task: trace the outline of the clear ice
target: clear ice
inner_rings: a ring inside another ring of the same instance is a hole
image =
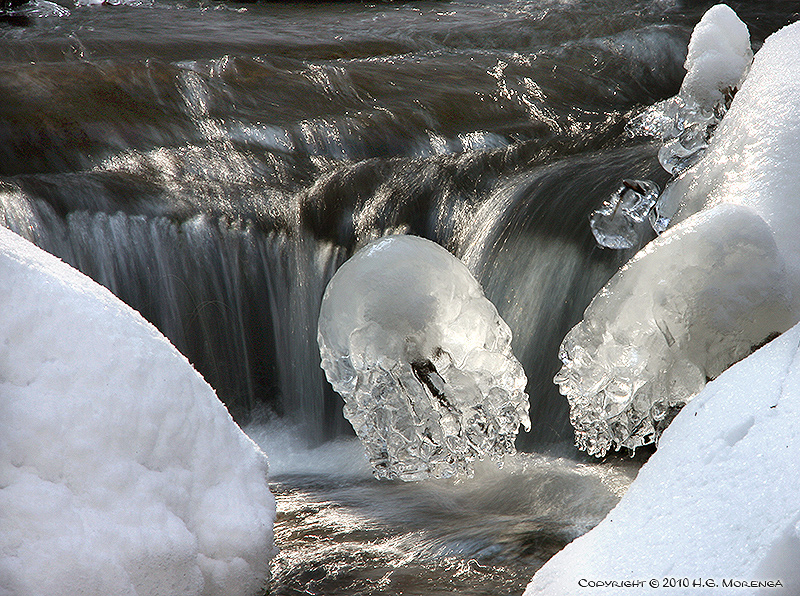
[[[602,456],[611,449],[631,448],[655,442],[674,416],[705,384],[766,340],[789,327],[792,319],[783,261],[778,251],[770,227],[749,207],[723,204],[685,219],[649,244],[621,269],[595,297],[580,322],[564,337],[559,356],[564,365],[554,379],[569,402],[577,446],[592,455]]]
[[[658,198],[660,190],[656,184],[650,181],[636,180],[624,180],[618,190],[604,202],[600,208],[593,212],[590,218],[590,226],[597,242],[600,246],[616,249],[632,248],[641,241],[646,230],[648,217],[654,204]]]
[[[514,441],[521,423],[530,430],[525,372],[511,352],[511,331],[463,263],[436,243],[414,236],[386,236],[362,248],[339,269],[325,290],[320,311],[318,337],[322,366],[331,385],[344,398],[344,416],[350,421],[378,477],[407,480],[470,476],[473,461],[487,456],[497,459],[514,451]]]
[[[717,127],[729,108],[735,94],[749,71],[753,56],[747,27],[727,5],[719,4],[707,11],[694,30],[689,44],[685,66],[687,72],[678,95],[653,105],[630,122],[627,129],[630,136],[649,136],[657,138],[663,143],[658,154],[659,163],[675,179],[700,161]],[[666,230],[679,206],[672,195],[665,190],[649,214],[649,220],[655,232],[660,235]]]

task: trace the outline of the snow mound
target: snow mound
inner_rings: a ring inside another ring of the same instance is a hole
[[[690,41],[684,66],[687,72],[681,87],[680,95],[692,101],[704,110],[712,110],[724,97],[727,90],[738,89],[748,70],[753,58],[748,28],[730,7],[724,4],[718,4],[707,11],[694,29]]]
[[[520,423],[530,428],[525,373],[511,351],[511,332],[466,267],[440,245],[415,236],[390,236],[378,240],[361,249],[338,270],[326,289],[320,310],[318,339],[323,367],[332,386],[345,400],[344,412],[363,444],[377,477],[411,480],[471,474],[471,461],[486,456],[498,457],[514,451],[514,442]]]
[[[800,174],[800,62],[796,59],[800,25],[793,25],[770,37],[756,56],[749,73],[701,160],[672,183],[657,202],[658,216],[674,226],[615,275],[588,309],[583,322],[567,335],[561,351],[563,367],[555,379],[570,401],[580,446],[599,456],[612,447],[633,447],[655,440],[672,413],[701,389],[706,381],[749,352],[748,344],[758,345],[777,332],[785,331],[800,318],[800,210],[798,206]]]
[[[619,503],[598,526],[566,547],[537,572],[524,596],[587,593],[616,596],[623,593],[709,594],[730,593],[754,594],[759,586],[768,594],[793,596],[800,593],[800,439],[796,429],[800,413],[800,324],[722,374],[680,412],[662,437],[658,450],[643,467]],[[686,579],[687,584],[663,585],[664,578]],[[624,589],[624,582],[640,582],[640,590]],[[651,589],[650,580],[658,582],[659,591]],[[724,586],[751,589],[725,590]]]
[[[17,596],[52,595],[249,595],[264,589],[273,548],[274,500],[266,484],[267,458],[238,428],[208,385],[156,329],[100,285],[6,229],[0,228],[0,443],[0,594]]]

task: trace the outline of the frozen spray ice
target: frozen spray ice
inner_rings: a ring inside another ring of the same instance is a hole
[[[361,249],[338,270],[325,291],[320,311],[318,339],[323,367],[332,386],[345,399],[344,412],[364,446],[376,477],[409,480],[470,475],[473,461],[486,456],[498,457],[514,451],[514,442],[520,423],[530,429],[525,372],[511,351],[511,331],[463,263],[439,245],[419,237],[400,235],[381,238]]]

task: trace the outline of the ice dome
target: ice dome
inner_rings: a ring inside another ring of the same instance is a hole
[[[128,596],[253,595],[264,591],[273,549],[274,500],[266,484],[267,458],[239,429],[213,391],[187,361],[152,325],[94,281],[0,226],[0,416],[0,594],[11,596]]]
[[[767,337],[774,336],[791,325],[792,317],[784,264],[767,225],[751,208],[726,204],[703,211],[674,227],[639,251],[606,285],[586,309],[583,320],[569,332],[562,343],[560,354],[563,365],[555,379],[570,405],[570,414],[578,446],[592,455],[603,456],[609,449],[633,449],[654,442],[679,410],[713,378],[749,353]]]
[[[382,238],[362,248],[338,270],[325,290],[320,311],[318,339],[323,367],[332,386],[345,399],[344,412],[365,447],[377,477],[413,480],[430,476],[445,477],[470,473],[472,460],[486,456],[500,456],[514,451],[513,443],[521,423],[529,428],[525,373],[511,351],[511,332],[467,268],[440,245],[419,237],[400,235]]]

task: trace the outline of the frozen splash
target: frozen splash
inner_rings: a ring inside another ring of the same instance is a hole
[[[658,156],[661,167],[675,177],[694,165],[702,158],[718,125],[727,111],[735,94],[749,69],[753,56],[747,27],[728,6],[720,4],[707,11],[692,33],[684,66],[687,72],[678,95],[651,106],[628,123],[628,135],[656,137],[662,144]],[[659,188],[651,181],[625,180],[617,191],[590,216],[591,228],[599,246],[615,249],[631,248],[643,239],[649,226],[659,235],[667,229],[677,207],[666,198],[659,198]]]
[[[320,311],[318,339],[324,371],[333,387],[345,399],[344,413],[361,441],[377,477],[407,480],[471,475],[473,461],[487,456],[498,457],[514,452],[514,441],[520,424],[530,429],[525,372],[511,351],[511,332],[466,267],[440,245],[415,236],[391,236],[377,240],[360,250],[338,270],[325,291]]]

